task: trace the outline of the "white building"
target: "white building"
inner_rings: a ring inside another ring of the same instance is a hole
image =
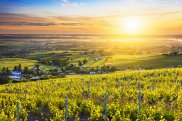
[[[21,74],[21,72],[19,71],[12,71],[12,75],[15,75],[20,76]]]
[[[65,72],[69,75],[75,75],[76,73],[72,70],[68,70]]]
[[[90,71],[90,74],[96,74],[96,72],[94,71]]]
[[[11,75],[7,77],[11,78],[9,79],[22,80],[21,73],[20,71],[12,71]]]
[[[34,76],[30,79],[33,80],[38,80],[39,78],[39,76]]]

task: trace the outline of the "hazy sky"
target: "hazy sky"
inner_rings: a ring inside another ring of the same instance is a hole
[[[140,34],[180,34],[182,31],[182,0],[0,0],[0,33],[29,33],[36,34],[47,33],[55,34],[70,33],[89,33],[93,34],[97,33],[108,34],[124,34],[125,32],[122,28],[123,21],[129,17],[133,17],[139,19],[142,23],[140,28],[141,30]]]

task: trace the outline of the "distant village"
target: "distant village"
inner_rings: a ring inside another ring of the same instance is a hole
[[[22,65],[20,64],[16,66],[11,70],[7,67],[3,67],[1,72],[0,73],[0,83],[5,84],[3,83],[8,83],[13,82],[13,83],[25,81],[29,81],[42,80],[52,78],[62,78],[66,77],[66,75],[84,74],[91,74],[89,75],[98,74],[103,74],[115,71],[116,69],[115,67],[105,66],[104,66],[101,68],[98,67],[94,68],[76,67],[72,65],[69,66],[65,68],[56,69],[58,68],[46,70],[40,69],[40,65],[35,65],[31,68],[29,70],[29,67],[25,66],[22,70]],[[102,71],[100,70],[103,69]]]

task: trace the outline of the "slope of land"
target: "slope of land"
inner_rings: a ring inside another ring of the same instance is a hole
[[[182,82],[182,68],[177,68],[175,69],[168,69],[144,71],[130,71],[118,72],[110,74],[100,75],[86,76],[82,76],[76,75],[61,79],[53,79],[42,81],[30,82],[14,84],[0,85],[0,120],[9,120],[13,121],[17,120],[17,114],[20,114],[20,119],[25,121],[40,120],[48,120],[59,121],[65,120],[65,114],[69,120],[87,120],[100,121],[104,120],[122,121],[120,120],[128,121],[132,120],[133,121],[137,120],[148,121],[159,121],[163,120],[170,121],[182,121],[182,88],[181,90]],[[20,108],[17,109],[17,104],[20,103]],[[68,99],[66,102],[66,97]]]
[[[40,65],[40,68],[45,70],[48,69],[52,69],[57,67],[55,66],[51,66],[43,64],[41,64],[36,60],[29,59],[17,58],[0,58],[0,66],[1,70],[3,67],[7,67],[12,70],[14,67],[14,66],[18,66],[16,65],[21,64],[23,68],[24,67],[26,67],[24,66],[31,68],[33,68],[35,64],[36,66],[36,64]]]

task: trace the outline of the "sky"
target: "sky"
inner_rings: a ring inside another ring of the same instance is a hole
[[[127,26],[127,24],[135,24],[134,26],[140,28],[134,33],[141,34],[182,34],[182,0],[0,0],[0,34],[128,34],[126,30],[131,31],[130,28],[133,29],[132,26]],[[137,19],[138,23],[135,21]],[[126,29],[122,28],[126,27]]]

